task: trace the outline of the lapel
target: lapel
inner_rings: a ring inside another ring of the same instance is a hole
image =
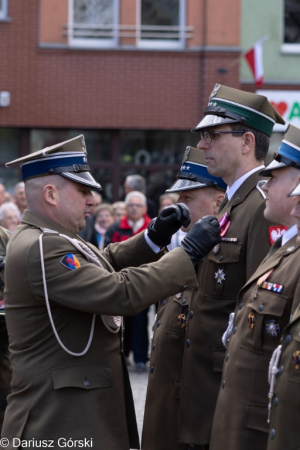
[[[265,258],[261,264],[250,278],[243,287],[243,289],[265,273],[273,268],[277,267],[285,256],[293,254],[299,248],[299,244],[296,243],[297,236],[295,236],[285,243],[286,244],[279,249],[271,256]]]

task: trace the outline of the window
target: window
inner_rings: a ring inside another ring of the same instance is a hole
[[[69,43],[71,46],[90,47],[111,47],[117,45],[117,34],[118,14],[118,0],[69,0],[69,20],[68,29]]]
[[[7,5],[8,0],[0,0],[0,20],[3,19],[7,19],[8,9],[8,3]]]
[[[138,21],[137,44],[139,47],[158,48],[180,48],[184,47],[186,37],[190,37],[186,34],[189,29],[185,25],[185,0],[138,0]]]
[[[293,53],[300,53],[300,0],[284,0],[284,32],[282,50],[286,52]]]

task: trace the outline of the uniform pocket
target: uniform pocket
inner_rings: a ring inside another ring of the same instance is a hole
[[[268,411],[267,406],[264,405],[250,404],[247,406],[246,421],[246,427],[252,429],[267,433],[268,433],[269,429],[268,422],[267,424]]]
[[[180,298],[173,296],[170,301],[172,302],[171,313],[168,318],[167,325],[167,333],[175,334],[182,337],[185,333],[185,329],[187,324],[189,308],[190,307],[192,292],[190,291],[185,291]]]
[[[112,370],[110,367],[98,366],[73,366],[64,368],[52,369],[52,377],[54,389],[57,390],[62,388],[73,387],[84,389],[90,389],[110,387],[112,384]]]

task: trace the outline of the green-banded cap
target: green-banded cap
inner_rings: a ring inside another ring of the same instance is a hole
[[[192,131],[195,132],[219,125],[238,123],[244,124],[269,136],[271,135],[275,123],[284,124],[286,123],[266,97],[261,95],[239,90],[218,84],[216,84],[210,96],[208,104],[204,112],[204,117],[200,122]]]
[[[94,189],[101,189],[101,185],[95,180],[91,174],[87,159],[87,152],[83,134],[79,136],[52,146],[43,149],[12,161],[5,164],[8,167],[19,165],[22,170],[22,176],[24,181],[36,177],[58,174],[75,182],[86,185]]]
[[[168,193],[174,193],[205,187],[214,187],[222,191],[226,190],[227,186],[221,178],[212,176],[208,171],[203,151],[197,149],[192,147],[188,146],[184,154],[180,171],[177,175],[177,179],[173,185],[165,191]]]

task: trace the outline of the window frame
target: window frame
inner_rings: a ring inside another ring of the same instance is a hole
[[[4,20],[8,18],[8,0],[2,0],[1,6],[0,9],[0,20]]]
[[[68,0],[68,43],[70,47],[91,48],[113,48],[118,46],[119,42],[118,30],[119,18],[119,4],[120,0],[113,0],[113,23],[112,25],[113,35],[111,39],[97,38],[93,39],[83,38],[77,38],[73,36],[74,22],[74,0]]]
[[[282,41],[281,47],[281,51],[286,54],[300,54],[300,43],[286,43],[284,42],[285,30],[285,0],[283,0],[282,5],[282,37],[281,41]]]
[[[179,32],[180,36],[177,42],[166,39],[156,40],[155,41],[150,39],[149,40],[141,38],[141,4],[142,0],[137,0],[137,13],[136,22],[137,26],[136,39],[136,47],[142,49],[181,49],[185,48],[185,31],[184,27],[186,26],[186,0],[179,0],[179,24],[180,30]]]

